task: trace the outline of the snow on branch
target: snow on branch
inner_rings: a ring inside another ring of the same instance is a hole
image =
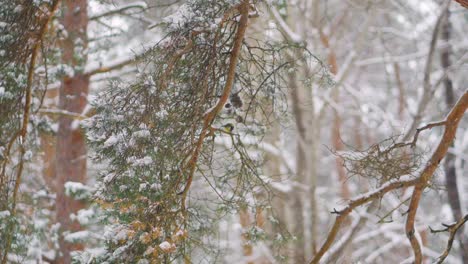
[[[280,31],[285,35],[289,42],[290,41],[296,43],[301,43],[303,40],[301,36],[293,31],[287,24],[283,19],[276,8],[273,6],[269,5],[268,8],[272,16],[278,24],[280,28]]]

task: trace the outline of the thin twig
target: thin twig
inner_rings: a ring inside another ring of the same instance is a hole
[[[132,9],[137,9],[144,10],[145,8],[146,7],[140,4],[134,4],[132,5],[128,5],[112,10],[111,11],[96,15],[89,18],[89,21],[92,21],[97,20],[103,17],[110,16],[117,14],[122,14],[124,11]]]
[[[435,263],[439,264],[443,263],[443,262],[448,255],[452,247],[455,236],[458,230],[460,230],[463,226],[468,220],[468,214],[466,214],[463,218],[459,219],[455,224],[449,225],[443,224],[446,228],[439,230],[434,230],[430,227],[431,233],[445,232],[449,232],[449,238],[447,244],[447,245],[444,251],[437,259]]]
[[[418,179],[408,179],[406,180],[390,181],[379,188],[373,191],[362,195],[357,198],[351,200],[346,207],[340,210],[334,209],[333,213],[337,215],[335,222],[332,228],[329,232],[326,240],[320,249],[314,257],[310,262],[310,264],[318,264],[323,256],[329,249],[337,235],[342,223],[351,212],[356,208],[369,202],[382,197],[387,193],[393,190],[401,188],[406,188],[414,185],[418,183]]]

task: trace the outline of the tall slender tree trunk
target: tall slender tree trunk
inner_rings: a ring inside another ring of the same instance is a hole
[[[293,110],[296,121],[297,133],[298,135],[296,155],[296,175],[295,180],[300,183],[308,185],[306,181],[305,175],[307,167],[307,159],[305,147],[306,139],[305,132],[306,134],[306,128],[304,122],[304,113],[301,108],[304,106],[303,97],[304,97],[296,82],[296,76],[294,72],[289,75],[289,81],[291,89],[291,97],[293,106]],[[302,192],[295,192],[292,204],[295,222],[292,223],[293,233],[296,237],[296,239],[292,246],[292,252],[294,252],[293,263],[305,263],[305,256],[304,233],[305,229],[304,222],[304,198]]]
[[[74,76],[69,76],[64,78],[60,87],[59,102],[60,109],[70,112],[80,114],[82,113],[87,103],[87,97],[89,85],[89,76],[82,74],[86,61],[87,37],[86,31],[88,22],[87,7],[87,0],[64,0],[62,5],[63,19],[63,25],[69,37],[63,42],[63,49],[62,62],[70,67],[74,70]],[[84,207],[83,203],[65,195],[64,184],[69,181],[80,182],[85,182],[86,178],[86,161],[87,153],[84,135],[78,125],[78,121],[68,116],[61,115],[58,121],[59,125],[57,136],[57,163],[56,167],[57,181],[57,202],[56,200],[57,220],[61,225],[61,232],[74,232],[79,231],[81,227],[79,223],[70,219],[70,214],[75,213]],[[60,237],[60,254],[57,263],[71,263],[70,251],[82,249],[84,245],[71,243],[65,240],[63,234]]]
[[[340,151],[344,150],[344,144],[342,141],[340,130],[342,125],[342,120],[340,114],[336,108],[333,113],[333,122],[331,130],[332,144],[335,151]],[[340,185],[340,191],[342,199],[349,199],[351,195],[347,182],[346,183],[347,178],[345,169],[343,165],[343,159],[337,155],[335,158],[335,164],[338,177],[338,181]],[[320,37],[322,44],[328,51],[327,61],[330,68],[331,73],[336,76],[338,72],[338,64],[336,54],[333,48],[330,44],[330,40],[328,36],[320,29]],[[332,94],[332,98],[336,105],[340,105],[340,94],[339,89],[335,89]],[[343,263],[349,263],[351,254],[349,247],[344,249],[343,258]],[[344,225],[350,225],[351,223],[350,218],[348,218],[344,221]]]
[[[457,177],[455,165],[455,155],[449,152],[448,152],[445,159],[444,167],[446,178],[446,185],[448,197],[448,201],[452,210],[454,219],[456,221],[462,218],[463,213],[462,213],[457,181]],[[445,98],[448,111],[453,107],[456,102],[456,99],[454,93],[452,80],[450,78],[447,74],[443,81],[445,89]],[[463,230],[458,231],[458,239],[461,245],[461,252],[463,263],[468,264],[468,239],[465,238]],[[448,12],[444,19],[442,27],[441,37],[448,45],[450,42],[451,26],[449,18],[450,16],[450,12]],[[452,51],[449,45],[441,52],[441,63],[444,70],[446,72],[451,65],[451,60],[450,58]],[[452,143],[452,147],[454,147],[454,143]]]

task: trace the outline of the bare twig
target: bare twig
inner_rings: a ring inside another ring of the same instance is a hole
[[[410,200],[410,198],[408,198],[402,201],[395,207],[385,214],[384,216],[380,217],[380,220],[376,223],[383,223],[388,222],[390,221],[385,221],[386,218],[390,216],[393,212],[402,206],[402,205]]]
[[[61,109],[60,109],[41,108],[38,111],[39,113],[47,115],[65,116],[67,117],[78,120],[83,120],[89,117],[85,115],[76,113]]]
[[[346,218],[355,208],[365,204],[378,198],[383,197],[387,193],[393,190],[413,186],[418,182],[418,179],[405,179],[407,180],[390,181],[385,184],[379,188],[371,192],[362,195],[357,198],[351,200],[346,207],[340,210],[334,210],[334,212],[337,216],[334,224],[329,232],[326,240],[320,249],[314,257],[310,262],[310,264],[315,264],[319,263],[324,254],[328,251],[334,240],[343,222]]]
[[[103,17],[110,16],[118,14],[121,14],[125,11],[132,9],[138,9],[143,10],[147,7],[143,5],[137,3],[137,4],[123,6],[113,10],[91,17],[88,19],[91,21],[97,20]]]
[[[431,227],[430,229],[432,233],[447,232],[449,232],[449,238],[447,244],[447,245],[444,251],[439,257],[436,261],[435,263],[439,264],[443,263],[443,262],[448,255],[452,247],[455,236],[458,230],[460,230],[463,226],[468,220],[468,214],[466,214],[463,218],[459,219],[456,223],[449,225],[443,224],[446,228],[439,230],[433,230]]]
[[[416,129],[416,133],[415,134],[412,141],[409,144],[412,146],[410,147],[415,147],[416,143],[418,139],[419,133],[425,130],[433,128],[433,127],[442,126],[446,125],[446,121],[442,121],[438,122],[430,123],[422,127]]]
[[[148,51],[143,53],[122,61],[116,62],[112,64],[99,67],[92,69],[89,70],[84,73],[84,75],[92,76],[96,74],[106,73],[111,71],[120,69],[128,65],[134,64],[144,57],[144,56]]]
[[[357,221],[351,225],[350,230],[348,230],[334,246],[324,255],[323,260],[324,263],[336,263],[340,253],[342,252],[344,248],[352,242],[354,237],[365,225],[368,219],[365,215],[361,215]],[[365,214],[371,213],[376,210],[377,206],[377,200],[374,200],[369,206],[366,211]]]

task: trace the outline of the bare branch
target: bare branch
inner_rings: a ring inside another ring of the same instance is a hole
[[[310,264],[318,264],[323,256],[329,249],[333,242],[343,222],[346,218],[355,208],[374,200],[384,196],[384,194],[396,189],[409,187],[414,185],[418,183],[418,179],[403,179],[405,180],[390,181],[385,184],[379,188],[373,191],[369,192],[351,200],[348,205],[344,208],[340,210],[334,210],[334,213],[338,215],[332,228],[329,232],[326,240],[320,249],[314,257],[310,262]]]
[[[444,251],[437,260],[436,263],[439,264],[443,263],[443,262],[448,255],[452,247],[455,236],[458,230],[460,230],[463,226],[468,220],[468,214],[466,214],[463,218],[459,219],[456,223],[451,225],[447,225],[443,224],[446,228],[441,230],[435,230],[431,229],[432,234],[433,233],[444,232],[449,232],[449,237],[446,248]]]
[[[147,5],[144,3],[134,3],[132,4],[123,6],[105,13],[99,14],[95,16],[89,18],[89,21],[92,21],[97,20],[103,17],[110,16],[118,14],[122,14],[124,12],[128,10],[134,9],[138,9],[143,10],[147,8]]]
[[[355,221],[347,232],[347,233],[342,236],[340,240],[336,242],[335,246],[334,246],[325,254],[323,258],[325,263],[336,263],[337,259],[344,248],[350,243],[351,243],[354,237],[365,225],[368,219],[368,217],[361,215],[358,220]],[[366,214],[373,212],[377,208],[375,199],[369,206],[366,211]]]
[[[408,212],[406,224],[406,234],[412,246],[416,264],[422,263],[422,254],[421,247],[415,236],[415,230],[414,226],[416,214],[423,191],[426,187],[431,179],[440,162],[445,156],[455,136],[458,125],[464,114],[468,106],[468,90],[466,90],[448,115],[445,121],[445,130],[441,140],[437,148],[432,155],[426,166],[418,178],[419,182],[414,188]]]
[[[92,76],[92,75],[104,73],[120,69],[126,66],[137,62],[139,57],[143,57],[141,55],[139,56],[133,57],[122,61],[116,62],[112,64],[105,66],[100,67],[92,69],[84,73],[84,75]]]
[[[65,110],[61,109],[57,109],[41,108],[38,112],[42,114],[50,115],[65,116],[74,119],[79,120],[83,120],[89,117],[84,115],[83,115]]]
[[[418,139],[419,133],[425,130],[433,128],[433,127],[442,126],[446,125],[446,121],[439,121],[441,122],[430,123],[422,127],[416,129],[416,132],[414,136],[412,141],[409,144],[412,146],[410,147],[415,147],[416,143]]]
[[[468,8],[468,0],[454,0],[457,2],[461,5],[466,8]]]
[[[415,186],[408,214],[406,228],[406,232],[415,253],[416,263],[421,263],[422,256],[419,244],[414,235],[414,222],[416,212],[422,192],[431,178],[438,165],[446,154],[450,145],[454,138],[459,122],[463,116],[468,106],[468,89],[452,109],[445,121],[430,124],[420,129],[421,130],[443,124],[445,128],[444,134],[437,148],[418,178],[414,179],[396,180],[391,180],[384,184],[379,188],[371,192],[362,195],[350,201],[346,207],[340,210],[334,210],[333,213],[338,215],[332,228],[329,232],[326,240],[318,252],[310,262],[311,264],[315,264],[319,263],[324,254],[328,251],[334,240],[343,222],[350,213],[357,207],[384,196],[387,193],[393,190],[406,187]]]
[[[269,11],[272,18],[276,21],[280,31],[287,40],[288,41],[292,43],[299,43],[303,42],[303,41],[302,37],[291,29],[281,16],[278,11],[274,6],[270,5],[268,5],[268,11]]]

